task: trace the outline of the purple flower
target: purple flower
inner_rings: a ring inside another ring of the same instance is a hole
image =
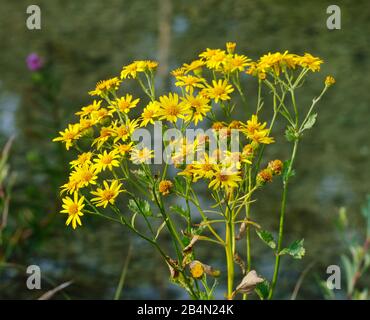
[[[36,71],[42,68],[43,66],[43,61],[41,57],[37,54],[36,53],[32,53],[28,55],[26,60],[27,64],[29,70],[34,71]]]

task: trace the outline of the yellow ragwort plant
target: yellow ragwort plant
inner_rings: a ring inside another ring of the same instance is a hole
[[[77,151],[78,155],[70,164],[71,172],[68,180],[61,188],[63,203],[61,213],[66,214],[66,224],[75,229],[94,215],[121,224],[152,245],[170,268],[170,280],[185,289],[193,299],[212,299],[221,274],[227,280],[225,298],[234,299],[240,293],[244,300],[255,290],[261,299],[272,299],[277,281],[281,256],[287,254],[300,259],[304,254],[303,239],[283,248],[284,223],[289,182],[294,173],[293,167],[303,133],[314,125],[317,115],[314,111],[316,105],[326,91],[336,81],[330,75],[325,79],[322,91],[307,109],[297,104],[296,94],[309,73],[319,71],[323,60],[308,53],[301,55],[286,52],[269,53],[254,61],[244,55],[235,53],[236,43],[226,43],[226,49],[207,49],[195,60],[171,72],[176,90],[160,96],[155,93],[155,74],[158,64],[153,61],[136,61],[123,67],[120,76],[98,82],[95,89],[88,93],[96,99],[76,113],[80,121],[70,125],[53,140],[63,142],[67,150]],[[281,181],[282,193],[277,240],[250,216],[257,191],[279,176]],[[252,269],[251,230],[256,231],[259,238],[272,249],[275,259],[273,278],[269,282]],[[264,159],[265,147],[275,141],[270,134],[278,118],[286,122],[285,136],[293,151],[284,162],[278,159]],[[150,129],[159,123],[162,136],[161,142],[168,152],[161,167],[152,164],[157,149],[137,141],[136,133],[143,129]],[[200,240],[221,248],[225,251],[225,268],[223,272],[203,262],[195,252]],[[251,109],[252,92],[246,94],[242,80],[248,77],[258,82],[255,111]],[[139,98],[122,90],[122,84],[128,81],[135,81],[146,94]],[[205,183],[210,204],[207,208],[200,202],[196,185]],[[170,235],[174,251],[166,252],[160,241],[165,230]],[[185,134],[191,129],[202,128],[211,123],[210,134],[197,133],[192,140]],[[260,120],[262,107],[271,106],[273,114],[269,123]],[[182,135],[167,139],[166,132],[173,128]],[[235,120],[235,110],[241,110],[246,119]],[[262,98],[264,87],[271,100]],[[236,141],[237,150],[230,147]],[[168,172],[171,166],[175,177]],[[182,216],[182,220],[176,219],[175,214]]]

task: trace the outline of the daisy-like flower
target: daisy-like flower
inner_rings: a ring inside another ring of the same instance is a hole
[[[182,67],[185,75],[190,72],[194,72],[194,74],[197,74],[201,72],[202,68],[205,64],[205,62],[201,60],[195,60],[188,64],[184,63]]]
[[[148,123],[154,124],[154,119],[158,116],[158,112],[160,108],[159,102],[155,101],[154,102],[150,102],[144,109],[141,115],[141,120],[140,127],[144,127],[148,125]]]
[[[133,147],[130,153],[131,156],[130,159],[134,164],[148,163],[150,159],[154,157],[153,152],[154,154],[154,151],[149,149],[146,147],[144,147],[140,149],[136,147]]]
[[[82,188],[90,184],[92,185],[96,184],[97,175],[96,174],[96,170],[94,166],[89,164],[85,164],[83,165],[75,168],[75,171],[71,174],[72,178],[72,181],[77,181],[78,185],[78,188]]]
[[[87,106],[81,108],[81,110],[75,113],[77,115],[81,117],[83,117],[90,116],[90,115],[93,111],[97,111],[100,107],[102,101],[100,100],[98,101],[94,100],[93,103]]]
[[[206,65],[209,69],[220,70],[222,65],[225,63],[227,56],[226,52],[223,50],[212,56],[206,61]]]
[[[89,92],[89,94],[93,96],[97,95],[98,96],[103,97],[110,92],[117,91],[121,82],[118,78],[119,77],[115,77],[107,80],[102,80],[97,83],[96,86],[95,90]]]
[[[67,183],[63,184],[60,188],[61,188],[60,194],[68,193],[71,194],[77,191],[78,191],[79,187],[79,182],[76,178],[75,175],[71,174]]]
[[[208,186],[209,188],[213,188],[215,190],[222,188],[224,188],[227,192],[236,187],[238,187],[238,183],[242,180],[240,176],[239,172],[238,172],[234,170],[230,170],[217,166],[213,169],[215,169],[214,174],[211,181]]]
[[[315,72],[320,70],[320,67],[323,62],[323,60],[318,57],[315,57],[308,53],[305,53],[304,56],[297,56],[295,60],[297,64],[304,68],[307,68],[312,71]]]
[[[124,156],[131,151],[133,143],[134,142],[131,142],[127,144],[119,144],[114,146],[114,150],[116,150],[119,155]]]
[[[80,216],[84,216],[83,215],[82,211],[85,205],[84,204],[84,197],[78,198],[78,194],[79,193],[75,192],[73,198],[73,200],[71,197],[67,197],[62,200],[63,204],[62,205],[63,210],[59,211],[62,213],[68,213],[68,217],[66,221],[67,226],[72,223],[72,229],[76,229],[77,225],[82,225],[81,221]]]
[[[233,54],[235,50],[236,46],[236,43],[234,42],[227,42],[226,45],[227,52],[230,54]]]
[[[113,101],[111,106],[108,107],[116,111],[117,110],[118,110],[123,113],[129,113],[129,111],[133,108],[135,108],[140,100],[139,98],[133,100],[133,96],[127,93],[125,97],[118,98],[114,101]]]
[[[248,137],[248,135],[252,135],[255,131],[259,131],[264,130],[267,124],[266,122],[264,123],[260,123],[258,120],[258,116],[253,114],[250,120],[247,120],[247,122],[246,126],[244,126],[243,130],[246,134]]]
[[[111,184],[112,185],[108,185],[107,181],[103,181],[104,188],[97,188],[97,190],[90,193],[95,196],[97,197],[91,199],[92,203],[93,201],[97,207],[102,206],[103,206],[105,209],[108,204],[114,204],[115,200],[119,194],[120,193],[125,191],[121,189],[122,185],[118,180],[113,180]]]
[[[90,117],[94,124],[96,124],[98,123],[104,119],[112,116],[110,111],[108,109],[104,108],[101,108],[97,110],[92,112]]]
[[[184,119],[189,112],[189,110],[185,103],[181,103],[179,102],[179,98],[177,94],[175,93],[169,93],[169,95],[168,96],[164,95],[159,98],[160,107],[158,113],[159,119],[162,120],[166,120],[170,122],[176,122],[178,118],[180,118]]]
[[[118,156],[117,151],[115,150],[110,151],[109,154],[105,149],[102,154],[98,154],[97,158],[94,159],[95,164],[94,165],[95,168],[97,173],[98,173],[108,168],[111,172],[113,169],[113,167],[118,167],[119,165],[119,161],[117,160]]]
[[[204,153],[202,159],[199,161],[195,161],[190,165],[192,165],[191,172],[193,177],[193,181],[195,182],[202,178],[209,179],[210,179],[214,176],[215,172],[216,162],[214,159],[210,158],[209,157],[207,153]]]
[[[135,79],[137,77],[137,73],[144,72],[147,66],[147,63],[144,61],[134,61],[134,62],[128,65],[124,66],[121,72],[121,79],[131,78]]]
[[[79,155],[78,155],[77,159],[74,160],[70,162],[71,167],[73,168],[77,166],[81,166],[85,164],[91,164],[92,152],[85,152]]]
[[[185,87],[185,91],[188,92],[192,93],[195,88],[204,88],[205,85],[203,84],[206,82],[204,78],[200,78],[192,75],[187,75],[185,76],[181,76],[177,77],[177,82],[176,80],[175,85],[181,87]]]
[[[173,188],[173,183],[169,180],[161,180],[158,187],[159,192],[164,196],[169,194],[171,190],[172,186]]]
[[[192,95],[185,95],[187,96],[183,99],[183,103],[188,107],[191,112],[189,114],[185,119],[187,121],[193,121],[196,126],[200,120],[201,122],[206,115],[211,109],[211,106],[207,103],[209,103],[209,99],[201,95],[194,96]]]
[[[226,81],[228,80],[223,80],[219,79],[218,81],[212,80],[212,86],[208,85],[209,86],[205,89],[204,89],[207,96],[212,99],[217,103],[221,100],[222,101],[229,100],[230,98],[229,94],[233,92],[234,88]]]
[[[112,129],[109,127],[102,127],[100,130],[100,135],[96,138],[94,140],[92,144],[92,146],[96,145],[97,150],[98,150],[102,147],[105,142],[109,140],[109,138],[113,136]]]
[[[245,70],[245,69],[250,63],[251,61],[252,60],[247,57],[243,55],[240,55],[236,54],[226,59],[223,67],[225,71],[231,71],[229,72],[239,71],[241,72]]]
[[[114,143],[116,143],[120,140],[125,141],[130,137],[138,126],[138,119],[132,120],[127,119],[124,124],[120,125],[117,124],[117,122],[114,123],[111,130],[112,134],[114,137]]]
[[[259,122],[258,119],[257,115],[252,115],[251,119],[247,121],[247,124],[241,130],[247,137],[248,138],[256,143],[261,144],[259,143],[266,144],[270,144],[274,142],[273,138],[268,136],[269,134],[269,129],[265,129],[265,128],[267,124],[266,122],[262,123]]]
[[[206,51],[203,52],[199,54],[199,57],[204,59],[207,60],[208,60],[215,56],[221,52],[223,51],[220,49],[213,49],[207,48]]]
[[[184,76],[185,72],[185,68],[183,67],[179,67],[181,68],[178,68],[174,70],[171,71],[171,75],[177,78],[177,77]]]
[[[69,124],[67,128],[63,131],[59,131],[60,137],[54,138],[53,140],[54,142],[61,141],[65,143],[66,150],[69,150],[75,140],[77,140],[81,137],[79,124]]]

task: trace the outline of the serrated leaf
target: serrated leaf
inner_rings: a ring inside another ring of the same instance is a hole
[[[265,230],[260,230],[256,229],[256,232],[260,239],[271,248],[274,249],[276,248],[276,243],[272,234]]]
[[[270,289],[270,285],[268,281],[266,280],[261,283],[257,284],[255,291],[261,300],[265,300],[269,298],[268,297]]]
[[[188,210],[186,210],[180,206],[178,205],[174,205],[169,208],[175,212],[175,213],[179,213],[178,214],[186,219],[188,219],[189,215],[187,211]]]
[[[138,199],[130,199],[128,205],[129,210],[135,214],[139,214],[147,216],[152,216],[152,213],[149,202],[146,200],[140,199],[136,198]]]
[[[293,242],[290,246],[281,250],[279,254],[282,255],[287,254],[291,255],[294,259],[300,259],[304,256],[305,252],[305,248],[303,246],[304,239],[300,239],[302,240],[297,240]]]
[[[312,128],[316,121],[317,117],[317,113],[310,115],[306,122],[305,123],[302,129],[302,131],[307,130]]]
[[[289,125],[285,131],[285,136],[287,140],[287,141],[291,142],[295,140],[296,139],[296,135],[293,127],[290,126]]]
[[[288,172],[291,160],[286,160],[283,165],[282,176],[283,181],[287,181],[287,180],[295,175],[295,170],[290,170],[292,171]]]

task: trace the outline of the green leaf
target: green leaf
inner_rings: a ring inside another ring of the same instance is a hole
[[[282,176],[283,181],[287,181],[288,180],[295,175],[295,170],[292,170],[288,173],[289,168],[291,160],[286,160],[283,165]]]
[[[293,242],[290,246],[281,250],[279,254],[282,255],[287,254],[291,255],[294,259],[300,259],[304,256],[305,252],[305,248],[303,246],[304,239],[300,239],[302,240],[297,240]]]
[[[285,132],[285,136],[287,140],[287,141],[291,142],[296,140],[297,137],[295,131],[293,127],[289,126],[288,126]]]
[[[306,122],[305,123],[302,129],[302,131],[307,130],[312,128],[316,121],[317,117],[317,113],[310,115]]]
[[[266,280],[261,283],[257,284],[255,291],[261,300],[266,300],[268,297],[270,289],[270,285],[268,281]]]
[[[186,182],[183,178],[179,177],[175,177],[174,180],[175,189],[179,192],[183,194],[185,194],[186,186]]]
[[[257,230],[256,228],[256,232],[260,239],[271,248],[274,249],[276,248],[276,243],[272,234],[265,230]]]
[[[152,213],[149,202],[146,200],[145,200],[137,198],[134,200],[135,199],[130,199],[128,205],[129,210],[135,214],[139,214],[147,216],[152,216]]]
[[[179,215],[183,217],[187,220],[188,220],[189,216],[188,211],[186,210],[182,207],[178,205],[174,205],[169,208],[174,211],[174,212],[179,214]]]

